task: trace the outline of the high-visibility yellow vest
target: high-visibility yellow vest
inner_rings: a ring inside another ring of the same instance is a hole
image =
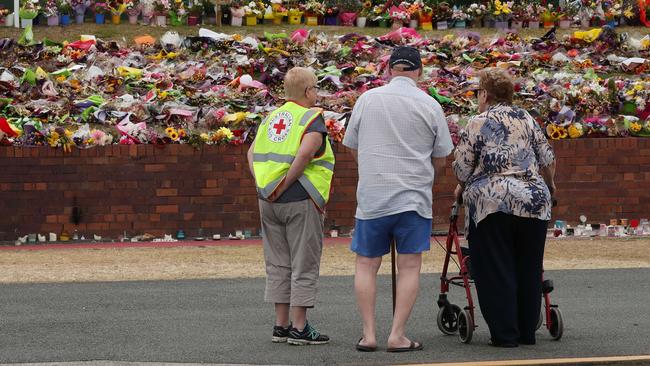
[[[301,144],[302,139],[309,125],[320,115],[320,111],[303,107],[293,102],[287,102],[268,116],[259,127],[255,140],[253,162],[253,167],[257,190],[263,198],[269,198],[286,176],[291,165],[295,158]],[[298,180],[315,204],[322,210],[329,199],[335,160],[334,154],[328,139],[326,137],[325,142],[326,146],[323,154],[314,158],[306,167],[303,174]]]

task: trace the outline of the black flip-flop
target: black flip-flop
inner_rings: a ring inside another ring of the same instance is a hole
[[[363,340],[363,336],[362,338],[360,338],[355,347],[357,351],[364,352],[372,352],[376,351],[377,347],[376,346],[374,347],[370,346],[362,345],[359,343]]]
[[[416,342],[412,341],[408,347],[403,347],[389,348],[385,351],[390,352],[403,352],[418,351],[423,350],[423,345],[421,342],[417,342],[418,344],[416,347]]]

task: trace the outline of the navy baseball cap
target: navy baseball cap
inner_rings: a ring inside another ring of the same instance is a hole
[[[389,62],[390,67],[392,68],[398,65],[402,65],[406,66],[403,71],[411,71],[416,70],[422,67],[421,59],[420,54],[418,50],[412,47],[405,46],[396,48],[391,55]]]

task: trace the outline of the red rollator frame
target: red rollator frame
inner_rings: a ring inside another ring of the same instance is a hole
[[[471,264],[468,249],[460,246],[457,223],[459,204],[455,202],[452,206],[449,229],[446,240],[445,251],[445,259],[440,279],[441,280],[440,293],[437,302],[439,309],[437,316],[437,325],[444,334],[452,335],[457,332],[462,343],[470,343],[475,327],[475,309],[471,292],[471,285],[473,281],[471,277]],[[550,293],[553,289],[553,281],[545,280],[542,272],[542,294],[544,301],[544,306],[541,311],[537,326],[538,330],[546,318],[545,325],[554,340],[559,340],[563,334],[563,322],[561,312],[557,305],[551,303]],[[451,285],[464,287],[468,304],[462,309],[448,300],[447,295]],[[448,276],[450,259],[457,263],[459,270],[458,275]]]

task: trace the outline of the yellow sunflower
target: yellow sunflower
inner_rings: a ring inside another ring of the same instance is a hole
[[[169,135],[170,138],[174,141],[178,141],[179,137],[178,133],[174,131],[170,134]]]
[[[636,133],[640,132],[642,128],[641,124],[637,123],[638,122],[634,122],[630,124],[629,128],[631,132]]]

